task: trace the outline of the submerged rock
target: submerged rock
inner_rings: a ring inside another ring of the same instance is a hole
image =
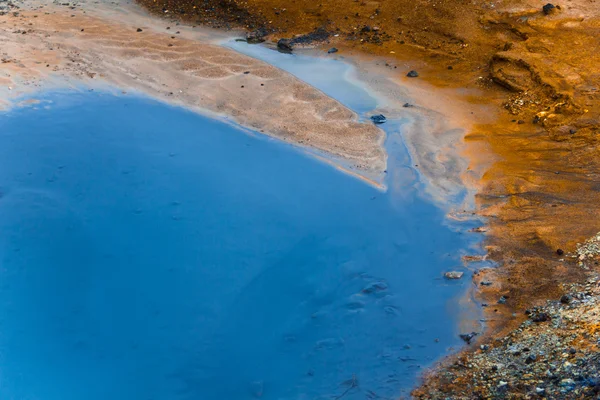
[[[382,114],[378,114],[380,115],[374,115],[369,118],[376,124],[382,124],[386,122],[387,120],[387,118]]]
[[[407,73],[407,77],[418,77],[419,75],[417,71],[416,70],[412,70]]]
[[[330,54],[337,53],[338,51],[338,49],[334,47],[328,50],[328,54]]]

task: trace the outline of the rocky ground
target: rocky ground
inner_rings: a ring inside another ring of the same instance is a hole
[[[583,283],[564,285],[564,293],[561,297],[525,311],[526,320],[516,329],[504,336],[493,339],[485,339],[478,343],[471,352],[465,352],[450,362],[445,362],[445,367],[437,371],[436,377],[414,392],[415,397],[423,399],[463,398],[467,399],[502,398],[591,399],[600,398],[600,278],[598,265],[600,260],[600,233],[578,246],[575,254],[561,255],[573,261],[578,267],[591,272],[587,280]]]
[[[597,275],[581,284],[568,285],[564,288],[566,293],[558,300],[548,301],[545,305],[526,310],[527,320],[506,336],[480,343],[472,352],[465,353],[439,372],[434,385],[425,385],[413,393],[419,399],[458,399],[484,399],[488,398],[505,399],[524,398],[571,399],[589,399],[600,398],[600,279]]]

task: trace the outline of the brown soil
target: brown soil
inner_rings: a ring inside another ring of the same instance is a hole
[[[465,137],[468,145],[466,154],[475,169],[491,160],[495,160],[478,181],[477,210],[489,220],[487,243],[491,258],[499,262],[500,268],[483,271],[474,277],[480,300],[490,304],[486,309],[490,335],[500,335],[522,323],[525,309],[549,299],[558,299],[563,292],[561,283],[583,280],[586,273],[576,262],[562,260],[556,250],[574,251],[576,244],[600,230],[600,149],[598,140],[600,128],[600,9],[594,0],[572,0],[561,3],[547,15],[541,10],[546,1],[509,0],[504,2],[461,0],[328,0],[322,1],[242,0],[138,0],[152,10],[168,16],[176,12],[185,19],[222,26],[243,27],[252,30],[263,27],[271,33],[270,39],[289,38],[323,29],[330,33],[325,50],[333,45],[340,49],[340,54],[359,52],[384,57],[387,66],[401,78],[411,69],[418,69],[421,78],[441,88],[451,88],[468,93],[471,88],[482,89],[482,95],[463,94],[462,99],[481,104],[493,104],[501,110],[500,118],[492,123],[481,123],[481,116],[472,115],[474,126]],[[458,381],[451,385],[452,394],[468,394],[470,388]],[[434,374],[425,381],[428,387],[449,385]],[[480,153],[481,143],[492,151],[487,156]],[[496,304],[502,294],[507,298],[506,304]],[[483,280],[494,282],[491,286],[478,285]],[[447,368],[453,361],[448,359],[439,369]],[[428,398],[428,391],[419,391],[421,398]]]

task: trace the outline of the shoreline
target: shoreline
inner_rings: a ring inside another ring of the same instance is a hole
[[[3,34],[6,45],[3,72],[11,82],[3,97],[18,98],[40,88],[71,86],[70,79],[92,88],[99,81],[122,88],[130,88],[171,104],[178,105],[225,120],[232,120],[242,126],[307,149],[313,148],[346,163],[342,168],[366,177],[369,182],[382,181],[386,163],[383,131],[370,122],[360,122],[356,113],[289,74],[267,64],[225,48],[181,38],[165,33],[141,32],[91,16],[81,14],[66,18],[52,12],[42,15],[34,11],[19,10],[19,17],[4,15],[0,19],[10,23],[15,31],[4,30]],[[248,104],[243,90],[252,90],[253,102]],[[28,21],[35,19],[35,28],[28,28]],[[24,40],[17,32],[26,31]],[[161,68],[164,63],[169,64],[169,68]],[[47,73],[43,67],[52,69]]]
[[[276,0],[231,1],[241,9],[234,14],[249,31],[259,32],[264,26],[267,39],[309,37],[320,29],[327,31],[319,52],[335,44],[342,55],[379,57],[387,69],[403,82],[407,71],[417,69],[420,77],[411,82],[426,81],[438,90],[449,89],[469,103],[487,105],[498,119],[487,120],[479,115],[467,118],[463,154],[471,162],[460,178],[475,195],[473,211],[488,222],[478,232],[484,233],[488,259],[499,266],[484,269],[472,279],[474,295],[480,303],[500,305],[485,308],[486,330],[469,348],[443,361],[425,377],[424,386],[436,395],[414,392],[423,398],[444,398],[449,395],[470,399],[472,382],[462,378],[451,385],[443,378],[458,358],[468,359],[479,353],[476,345],[491,339],[505,337],[527,319],[526,310],[560,298],[566,291],[565,285],[581,283],[599,267],[582,270],[576,261],[559,257],[562,252],[573,252],[576,246],[600,230],[600,216],[596,211],[600,198],[597,180],[600,175],[597,134],[600,124],[599,79],[595,73],[600,47],[600,15],[598,8],[581,0],[574,0],[545,11],[542,0],[531,4],[516,0],[490,6],[486,3],[399,1],[388,3],[343,1],[321,4],[317,10],[310,2],[301,0],[293,4],[282,4]],[[510,384],[502,395],[526,395],[532,388]],[[181,4],[175,0],[160,0],[154,4],[141,0],[150,9]],[[449,217],[463,218],[461,210],[454,210]],[[222,21],[220,12],[232,12],[218,9],[213,21]],[[482,396],[490,396],[496,392],[483,390]],[[191,9],[183,19],[194,19]],[[481,94],[472,94],[469,90],[480,90]]]

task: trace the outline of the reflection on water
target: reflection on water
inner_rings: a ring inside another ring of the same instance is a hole
[[[466,238],[444,227],[442,213],[409,190],[400,198],[374,189],[277,141],[245,134],[231,126],[146,99],[86,93],[74,95],[47,95],[55,104],[48,109],[37,106],[0,115],[0,263],[0,399],[81,400],[130,399],[329,399],[346,392],[345,399],[393,398],[410,388],[421,368],[457,343],[455,302],[469,280],[448,283],[441,279],[442,272],[461,263],[455,249],[467,247]]]

